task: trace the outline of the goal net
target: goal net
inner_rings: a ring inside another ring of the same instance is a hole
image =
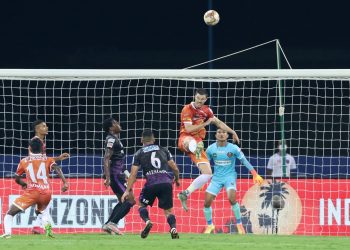
[[[170,150],[181,172],[181,187],[174,189],[174,210],[177,220],[178,231],[182,233],[202,233],[206,225],[203,210],[205,187],[193,193],[188,200],[189,211],[185,213],[176,197],[177,193],[187,188],[191,181],[198,176],[198,170],[177,147],[180,123],[180,114],[184,105],[192,102],[195,88],[207,88],[210,97],[207,102],[216,116],[237,132],[241,140],[240,146],[249,161],[266,180],[261,187],[253,184],[252,179],[246,168],[237,160],[237,199],[241,207],[242,221],[247,233],[259,234],[346,235],[350,235],[350,183],[348,179],[350,160],[349,151],[350,125],[350,70],[0,70],[0,201],[1,225],[9,205],[22,191],[13,179],[19,160],[28,155],[28,142],[35,135],[30,125],[37,119],[45,120],[49,127],[49,133],[46,138],[47,154],[53,157],[68,151],[72,157],[60,163],[70,185],[69,191],[65,193],[60,192],[60,180],[53,174],[52,189],[51,215],[55,233],[74,232],[99,232],[117,201],[112,192],[103,186],[103,145],[105,138],[102,127],[103,120],[113,115],[122,125],[121,140],[126,150],[126,165],[130,169],[132,156],[141,146],[140,137],[144,128],[151,128],[155,133],[157,142]],[[224,188],[213,202],[213,220],[217,233],[236,233],[236,222]],[[287,148],[276,161],[287,167],[284,177],[271,178],[271,171],[267,171],[269,159],[277,151],[277,142],[283,139]],[[34,208],[30,208],[14,217],[14,233],[29,233],[35,218]],[[138,214],[138,206],[136,205],[119,225],[126,232],[138,233],[144,226]],[[156,205],[150,209],[150,216],[155,225],[152,232],[169,232],[163,212]],[[210,126],[204,146],[215,142],[215,126]],[[144,180],[140,174],[135,187],[136,198],[140,193]],[[289,155],[294,157],[296,169],[292,167]],[[280,206],[276,206],[276,198]]]

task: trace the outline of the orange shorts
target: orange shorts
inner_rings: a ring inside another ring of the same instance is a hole
[[[26,190],[20,197],[16,198],[13,204],[20,209],[24,211],[25,210],[29,207],[35,204],[37,205],[37,210],[42,211],[47,207],[51,200],[51,193],[50,191],[30,190]]]
[[[198,137],[194,137],[187,135],[183,135],[179,137],[178,142],[178,146],[181,151],[186,153],[191,159],[196,166],[201,163],[206,163],[210,165],[210,164],[204,149],[203,150],[199,159],[198,160],[196,156],[194,153],[187,151],[184,147],[184,140],[188,137],[190,137],[194,139],[198,144],[198,142],[202,142],[202,139]]]

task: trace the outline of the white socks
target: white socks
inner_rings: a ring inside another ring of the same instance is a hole
[[[212,176],[211,174],[202,174],[198,176],[185,191],[187,196],[189,195],[196,190],[200,188],[210,180]]]
[[[42,214],[42,222],[41,222],[43,226],[45,226],[49,224],[51,224],[50,219],[49,209],[48,207],[42,212],[41,216]]]
[[[33,223],[33,227],[41,227],[42,225],[42,214],[38,214],[36,219]]]
[[[4,233],[10,235],[11,235],[12,231],[13,216],[8,214],[6,214],[4,218]]]

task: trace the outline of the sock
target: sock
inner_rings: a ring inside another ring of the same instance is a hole
[[[122,203],[118,210],[115,214],[111,221],[112,222],[116,224],[118,224],[119,220],[125,217],[129,212],[131,208],[134,204],[133,204],[128,201],[126,201]]]
[[[175,215],[171,214],[167,217],[167,221],[170,227],[171,228],[169,229],[176,228],[176,219]]]
[[[11,235],[12,231],[13,216],[12,215],[6,214],[4,218],[4,233],[7,234]]]
[[[241,218],[240,207],[238,202],[235,203],[235,204],[231,206],[232,210],[234,213],[236,219],[236,223],[239,224],[241,223]]]
[[[37,216],[35,221],[33,223],[33,227],[41,227],[42,225],[42,215],[41,213],[37,213],[36,211]]]
[[[202,174],[198,176],[185,191],[185,194],[188,196],[193,192],[198,189],[200,188],[209,181],[212,176],[211,174]]]
[[[211,225],[212,223],[212,207],[204,207],[204,214],[208,225]]]
[[[41,220],[42,220],[41,224],[42,223],[41,225],[46,226],[46,225],[51,224],[50,219],[49,209],[46,209],[42,212],[41,216],[42,214]]]
[[[148,207],[141,207],[140,206],[139,211],[140,216],[144,222],[146,222],[151,219],[149,219],[149,214],[147,208]]]
[[[107,221],[106,223],[105,221],[105,224],[109,223],[115,216],[117,214],[120,207],[122,203],[118,202],[113,209],[113,210]]]

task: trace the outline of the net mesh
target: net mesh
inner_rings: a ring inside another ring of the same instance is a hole
[[[70,188],[69,193],[60,193],[60,179],[53,178],[52,219],[57,232],[82,232],[99,231],[103,222],[107,220],[109,214],[116,201],[111,191],[103,187],[103,145],[105,137],[101,122],[113,114],[122,125],[121,140],[126,150],[126,165],[130,169],[132,155],[141,147],[140,136],[144,128],[152,128],[159,144],[169,149],[180,169],[182,186],[174,191],[174,208],[179,232],[202,232],[206,225],[203,210],[205,188],[192,194],[189,201],[190,212],[184,212],[175,195],[189,185],[192,179],[198,177],[198,169],[191,164],[190,159],[177,149],[181,111],[184,105],[192,102],[195,88],[206,88],[210,96],[208,103],[216,116],[236,131],[241,139],[241,147],[247,158],[260,174],[265,177],[268,160],[276,152],[276,142],[281,139],[280,122],[278,112],[280,99],[277,79],[200,79],[172,79],[135,79],[101,80],[71,79],[67,80],[41,79],[3,79],[0,84],[0,110],[1,206],[1,219],[6,213],[9,203],[22,192],[13,179],[19,160],[28,154],[28,143],[34,134],[30,124],[37,119],[45,120],[49,127],[49,133],[46,139],[47,154],[56,156],[67,151],[72,157],[61,163],[64,174],[69,178]],[[240,204],[243,223],[248,232],[257,233],[350,235],[350,231],[346,226],[349,222],[349,167],[350,81],[344,80],[311,78],[307,79],[284,79],[284,135],[288,146],[287,153],[294,157],[297,167],[293,177],[275,180],[268,178],[263,188],[254,186],[246,168],[237,161],[237,199]],[[217,232],[236,232],[235,219],[224,189],[213,202],[213,218]],[[127,232],[139,232],[144,225],[139,218],[137,204],[119,225]],[[35,218],[32,208],[18,216],[14,223],[15,232],[28,232]],[[151,218],[155,223],[154,232],[167,232],[168,228],[163,213],[156,205],[150,211]],[[273,209],[271,198],[278,194],[285,202],[283,209]],[[206,147],[215,141],[215,127],[211,125],[205,142]],[[137,197],[144,182],[141,176],[135,187]]]

